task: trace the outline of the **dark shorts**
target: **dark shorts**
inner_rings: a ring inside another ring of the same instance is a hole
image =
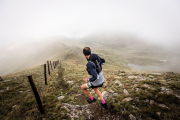
[[[97,86],[93,86],[89,81],[87,84],[86,82],[86,86],[89,88],[93,88],[91,89],[101,87],[103,86],[103,82],[102,84]]]

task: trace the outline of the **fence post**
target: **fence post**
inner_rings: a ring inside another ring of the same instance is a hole
[[[32,78],[32,75],[28,75],[27,77],[28,77],[30,84],[35,96],[37,103],[38,103],[39,109],[41,113],[41,114],[45,114],[45,112],[43,108],[42,103],[37,90]]]
[[[55,61],[55,69],[57,65],[57,61]]]
[[[55,70],[55,62],[53,60],[53,66]]]
[[[46,70],[46,64],[44,64],[44,73],[45,81],[45,85],[47,85],[47,81]]]
[[[47,61],[48,68],[48,72],[50,76],[50,70],[49,65],[49,61]]]
[[[53,64],[53,69],[55,69],[54,66],[54,60],[52,64]]]
[[[50,60],[50,65],[52,70],[53,70],[52,65]]]

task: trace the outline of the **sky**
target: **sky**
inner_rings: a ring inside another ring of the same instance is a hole
[[[180,1],[178,0],[0,0],[0,46],[1,48],[20,40],[23,41],[27,41],[33,39],[38,40],[42,40],[47,37],[64,36],[70,38],[81,38],[96,32],[105,31],[116,31],[123,35],[123,33],[127,33],[130,35],[134,35],[141,39],[149,41],[155,43],[173,44],[180,43]]]

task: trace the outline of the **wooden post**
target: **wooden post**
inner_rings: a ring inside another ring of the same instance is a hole
[[[42,103],[37,90],[32,78],[32,75],[28,75],[27,77],[28,77],[30,84],[35,96],[37,103],[38,103],[39,109],[41,113],[41,114],[45,114],[45,112],[43,108]]]
[[[50,76],[50,70],[49,65],[49,61],[47,61],[48,68],[48,72]]]
[[[54,62],[53,60],[53,67],[55,70]]]
[[[46,70],[46,64],[44,64],[44,73],[45,81],[45,85],[47,85],[47,81]]]
[[[50,65],[52,70],[53,70],[52,65],[50,60]]]

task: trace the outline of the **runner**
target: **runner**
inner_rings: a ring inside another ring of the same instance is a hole
[[[104,108],[107,108],[107,105],[101,93],[98,89],[98,87],[102,87],[104,80],[104,78],[102,70],[102,66],[105,62],[105,60],[101,58],[96,54],[91,54],[91,51],[89,47],[85,47],[83,50],[83,54],[84,54],[88,62],[87,65],[86,63],[88,73],[91,75],[91,78],[85,77],[84,82],[86,83],[82,85],[81,88],[83,91],[89,98],[87,101],[89,103],[96,102],[96,99],[92,97],[92,96],[88,90],[86,89],[92,88],[97,94],[100,98],[102,102],[103,103],[101,103]]]

